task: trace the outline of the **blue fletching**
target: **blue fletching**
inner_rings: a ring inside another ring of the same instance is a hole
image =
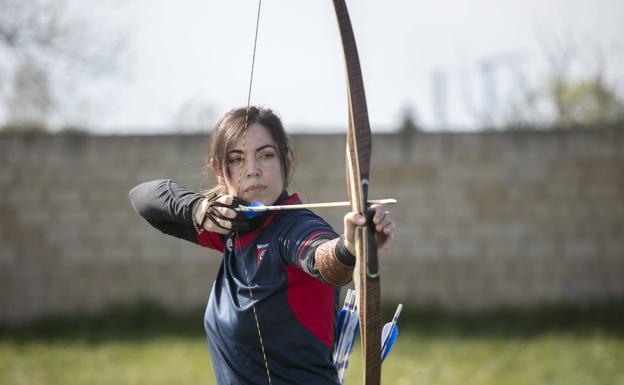
[[[350,343],[349,352],[350,354],[353,350],[355,345],[355,341],[357,337],[359,334],[359,319],[355,318],[357,319],[357,323],[356,323],[354,328],[353,335],[352,339]]]
[[[336,329],[341,331],[343,326],[344,318],[345,320],[346,311],[345,309],[341,309],[338,314],[338,321]]]
[[[246,213],[245,211],[245,215],[248,219],[252,219],[256,217],[260,216],[264,214],[264,211],[262,212],[247,211]],[[256,201],[252,202],[246,207],[259,207],[264,206],[264,204],[260,202]]]
[[[344,308],[339,311],[338,316],[338,320],[336,330],[340,331],[339,332],[339,336],[336,340],[334,346],[334,362],[336,362],[338,357],[338,354],[343,338],[345,323],[345,317],[347,312]]]
[[[381,361],[383,362],[388,355],[392,348],[398,336],[398,325],[394,324],[392,328],[391,326],[391,331],[389,336],[386,340],[383,347]]]
[[[398,335],[398,326],[397,324],[403,305],[399,304],[397,308],[393,317],[392,321],[385,324],[382,330],[381,353],[381,361],[383,362],[389,353]]]

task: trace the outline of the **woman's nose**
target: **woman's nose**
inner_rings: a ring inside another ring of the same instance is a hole
[[[245,160],[246,175],[249,176],[255,176],[260,175],[261,172],[259,163],[255,157],[251,156]]]

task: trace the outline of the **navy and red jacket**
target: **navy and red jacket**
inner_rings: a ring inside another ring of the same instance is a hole
[[[130,199],[136,211],[152,225],[164,233],[222,252],[223,258],[211,292],[204,318],[204,325],[212,357],[213,366],[218,384],[268,384],[268,378],[254,314],[255,306],[272,383],[276,385],[285,384],[339,384],[332,358],[332,352],[340,289],[323,282],[314,262],[314,250],[321,244],[338,236],[324,220],[309,210],[295,210],[271,212],[253,220],[251,230],[238,236],[206,232],[198,235],[193,226],[192,205],[202,195],[186,189],[171,180],[162,179],[140,184],[130,192]],[[297,204],[302,202],[296,194],[289,196],[285,191],[275,204]]]

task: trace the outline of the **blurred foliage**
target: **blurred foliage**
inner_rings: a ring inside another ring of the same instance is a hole
[[[115,305],[100,313],[67,315],[50,315],[22,324],[5,324],[0,327],[0,339],[7,338],[21,340],[39,339],[50,340],[63,339],[97,341],[113,339],[146,339],[159,335],[194,336],[203,335],[203,309],[192,309],[184,311],[173,312],[159,305],[149,301],[142,301],[132,305]]]
[[[421,131],[421,129],[418,124],[415,110],[413,106],[405,106],[401,113],[401,118],[399,131],[402,136],[410,137],[413,133]]]
[[[624,299],[590,303],[584,305],[556,303],[545,304],[522,307],[501,307],[469,311],[450,311],[435,306],[427,307],[408,307],[401,316],[400,324],[404,327],[410,328],[427,335],[451,335],[482,338],[487,337],[497,338],[502,337],[527,338],[550,333],[565,333],[588,334],[599,333],[620,338],[624,337]]]
[[[69,126],[63,127],[57,131],[53,132],[49,131],[46,125],[39,124],[32,122],[30,123],[12,123],[4,126],[0,126],[0,138],[2,135],[23,136],[59,135],[72,136],[87,136],[92,134],[88,130],[81,127],[73,126]]]
[[[43,125],[44,124],[32,123],[32,122],[28,124],[22,123],[13,122],[0,127],[0,135],[5,134],[43,134],[47,133],[47,126]]]
[[[484,130],[523,130],[550,129],[624,127],[624,92],[621,65],[617,64],[624,55],[621,42],[592,42],[569,33],[559,34],[551,30],[547,33],[543,33],[538,42],[542,50],[540,59],[544,59],[546,67],[540,71],[528,70],[528,57],[519,52],[510,51],[484,56],[480,62],[482,99],[479,106],[473,100],[470,83],[466,82],[465,103],[468,110],[480,123]]]
[[[400,328],[417,331],[426,335],[480,337],[514,337],[521,338],[556,332],[589,333],[598,332],[615,337],[624,337],[624,299],[583,305],[563,304],[546,304],[528,307],[506,307],[469,311],[452,311],[433,306],[405,305],[399,322]],[[132,305],[116,305],[99,314],[52,315],[21,324],[0,324],[0,339],[14,339],[19,340],[42,339],[48,340],[65,339],[72,339],[97,341],[111,339],[148,339],[160,335],[203,336],[203,322],[204,308],[199,308],[174,312],[150,301],[143,301]],[[395,309],[387,306],[384,310],[384,317],[388,322]]]
[[[508,108],[510,112],[504,119],[500,128],[510,130],[555,129],[584,129],[613,127],[614,128],[624,128],[624,97],[620,96],[615,87],[604,82],[602,76],[598,74],[587,78],[572,80],[555,76],[546,81],[544,85],[528,91]],[[493,129],[497,127],[486,125],[487,129]]]
[[[573,82],[563,82],[559,79],[553,79],[547,93],[553,95],[553,99],[558,100],[558,112],[555,125],[559,127],[594,127],[615,124],[624,122],[624,100],[598,76],[593,78],[580,80]]]

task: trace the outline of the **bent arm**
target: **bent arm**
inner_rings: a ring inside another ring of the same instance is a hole
[[[140,184],[132,189],[129,194],[130,201],[136,212],[140,215],[152,226],[164,233],[170,235],[196,243],[198,243],[192,217],[193,213],[193,205],[198,199],[203,198],[201,194],[189,190],[181,186],[174,181],[169,179],[159,179]]]
[[[335,233],[328,224],[318,217],[308,215],[295,221],[287,226],[288,230],[282,237],[282,252],[289,264],[297,266],[310,275],[332,286],[343,286],[351,281],[353,269],[355,265],[355,258],[345,246],[344,238]]]
[[[341,236],[331,239],[320,239],[312,244],[303,251],[299,261],[301,268],[309,274],[332,286],[343,286],[349,283],[352,279],[353,271],[355,264],[355,258],[344,245],[344,240]]]
[[[318,272],[324,281],[334,286],[344,286],[352,280],[353,271],[355,266],[355,258],[345,246],[343,237],[339,237],[325,242],[319,245],[314,251],[314,260],[315,268]]]

